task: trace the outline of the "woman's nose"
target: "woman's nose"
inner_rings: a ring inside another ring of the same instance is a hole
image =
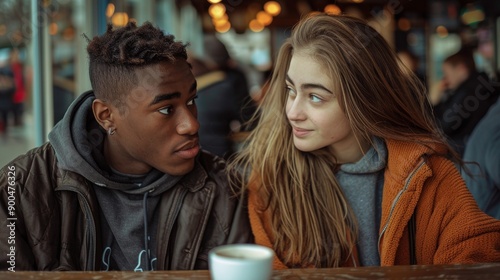
[[[301,103],[302,103],[300,99],[296,97],[294,100],[288,99],[286,109],[287,107],[287,118],[292,121],[297,121],[304,120],[306,117],[306,113],[305,115],[304,109]]]

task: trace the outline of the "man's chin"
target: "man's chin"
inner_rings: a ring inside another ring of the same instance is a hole
[[[194,159],[193,159],[188,162],[185,162],[182,164],[177,165],[173,166],[169,166],[161,169],[161,171],[167,174],[175,176],[182,176],[187,174],[193,170],[195,161]]]

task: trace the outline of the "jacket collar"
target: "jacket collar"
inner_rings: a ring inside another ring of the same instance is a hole
[[[190,192],[194,192],[199,191],[205,184],[206,179],[207,181],[208,175],[207,173],[199,161],[203,158],[199,155],[197,156],[193,170],[189,173],[183,176],[183,179],[181,179],[180,183],[188,188]]]
[[[389,175],[394,181],[405,182],[410,174],[415,170],[421,161],[421,160],[431,155],[437,154],[444,155],[446,154],[446,147],[441,145],[431,143],[426,146],[417,143],[394,140],[387,139],[386,143],[388,151],[388,161],[385,176]]]

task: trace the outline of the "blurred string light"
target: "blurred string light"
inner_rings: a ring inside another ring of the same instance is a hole
[[[267,26],[271,24],[273,20],[273,18],[270,14],[265,11],[259,11],[256,16],[256,20],[260,23],[265,26]]]
[[[229,15],[225,14],[221,17],[217,18],[212,18],[212,22],[214,25],[215,26],[222,25],[229,21],[228,16]]]
[[[264,10],[268,13],[273,16],[276,16],[280,14],[281,10],[281,6],[278,2],[274,1],[269,1],[264,4]]]
[[[114,26],[121,27],[125,26],[128,23],[129,19],[128,14],[123,12],[117,12],[112,16],[111,21]]]
[[[225,24],[217,25],[215,27],[216,31],[220,33],[224,33],[230,30],[231,29],[231,25],[230,22],[226,21],[228,22],[223,23]]]
[[[113,15],[115,11],[115,5],[113,3],[109,3],[106,8],[106,16],[107,18],[111,18]]]
[[[216,31],[220,33],[224,33],[230,30],[231,28],[231,23],[229,22],[229,18],[227,14],[226,13],[226,9],[225,5],[216,0],[209,0],[208,2],[213,4],[209,6],[208,12],[212,20],[213,25]]]
[[[325,5],[324,12],[328,14],[339,15],[341,14],[341,8],[334,4],[330,4],[326,6]]]
[[[448,32],[447,28],[441,25],[436,28],[436,33],[437,33],[439,37],[444,38],[448,36]]]
[[[208,11],[210,16],[213,18],[218,18],[222,17],[225,13],[226,11],[226,7],[221,3],[216,3],[218,4],[213,4],[210,6]]]
[[[214,26],[216,31],[220,33],[224,33],[228,31],[231,27],[231,23],[229,22],[227,14],[224,14],[222,17],[218,18],[212,18],[212,22]]]
[[[259,32],[263,30],[264,29],[264,25],[259,22],[258,20],[254,19],[250,21],[249,26],[250,30],[254,32]]]

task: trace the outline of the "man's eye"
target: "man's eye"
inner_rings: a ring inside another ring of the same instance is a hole
[[[172,107],[170,106],[166,107],[165,107],[158,110],[158,112],[159,112],[165,115],[169,115],[172,111]]]
[[[198,97],[197,94],[195,97],[188,101],[187,105],[190,106],[195,104],[195,99],[199,98]]]

